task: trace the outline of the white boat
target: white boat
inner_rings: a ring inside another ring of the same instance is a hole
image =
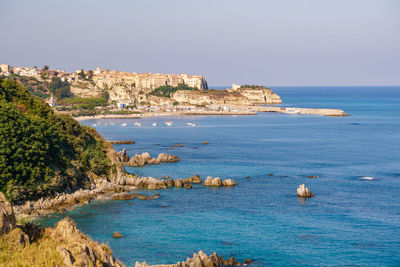
[[[93,127],[96,127],[98,125],[96,124],[92,124]]]
[[[173,122],[171,121],[167,121],[164,123],[168,126],[172,126]]]
[[[375,180],[375,177],[362,177],[358,179],[365,180]]]
[[[298,114],[299,112],[299,110],[295,108],[286,108],[286,112],[289,113],[294,114]]]
[[[126,123],[121,124],[122,127],[124,127],[128,124]]]
[[[195,127],[197,125],[195,123],[189,122],[188,121],[187,125]]]
[[[155,122],[153,123],[152,124],[153,127],[155,127],[159,125]]]
[[[142,126],[142,124],[138,122],[135,122],[134,125],[140,127]]]

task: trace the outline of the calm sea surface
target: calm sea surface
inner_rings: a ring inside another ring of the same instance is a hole
[[[288,115],[268,113],[251,116],[209,116],[151,118],[141,119],[142,127],[133,125],[139,120],[90,120],[82,123],[94,127],[108,140],[136,140],[136,145],[116,145],[117,151],[125,147],[129,155],[148,151],[153,157],[162,152],[177,154],[181,158],[181,162],[126,169],[130,172],[145,176],[183,178],[198,174],[204,179],[208,175],[234,179],[240,184],[232,188],[205,188],[160,190],[161,197],[151,201],[134,200],[131,207],[128,201],[97,201],[69,212],[41,219],[42,223],[51,225],[64,216],[71,216],[82,230],[97,241],[108,243],[116,256],[129,266],[144,260],[151,264],[172,263],[184,260],[193,253],[202,250],[207,253],[216,252],[225,257],[233,256],[243,261],[246,257],[256,261],[252,266],[309,265],[382,265],[391,266],[400,265],[400,87],[279,87],[273,89],[280,95],[287,106],[343,109],[352,116],[343,118],[301,115]],[[296,188],[303,183],[317,196],[306,200],[297,199]],[[117,240],[110,237],[114,231],[119,231],[125,237]],[[363,176],[376,177],[373,181],[359,180]],[[170,150],[170,146],[181,143],[185,146]],[[170,128],[163,123],[168,120],[174,121]],[[318,179],[309,179],[308,175],[318,175]],[[187,122],[197,123],[197,127],[188,126]],[[151,127],[152,122],[158,122],[158,127]],[[211,144],[203,145],[204,140]]]

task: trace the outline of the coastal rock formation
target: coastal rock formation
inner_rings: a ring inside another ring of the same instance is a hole
[[[225,105],[244,106],[248,106],[256,104],[278,104],[282,103],[280,97],[271,90],[267,88],[260,87],[256,88],[245,88],[221,90],[192,91],[187,91],[181,90],[176,92],[172,95],[172,99],[178,102],[193,105]]]
[[[175,155],[163,153],[160,153],[156,158],[152,158],[148,152],[145,152],[141,154],[135,154],[134,156],[130,157],[126,154],[126,149],[121,150],[123,151],[117,152],[117,157],[120,163],[124,165],[134,167],[139,166],[143,166],[146,164],[159,164],[165,162],[176,162],[180,161],[179,157]]]
[[[197,174],[193,176],[188,178],[188,182],[190,183],[197,184],[201,184],[203,182],[199,175],[198,176]]]
[[[16,225],[16,221],[14,213],[13,208],[10,202],[8,202],[5,196],[1,191],[0,193],[0,235],[8,233],[14,229]]]
[[[51,235],[54,239],[59,241],[62,245],[57,246],[56,250],[64,260],[64,264],[68,266],[111,266],[120,267],[125,266],[120,262],[112,257],[111,250],[106,245],[97,243],[89,238],[76,228],[76,224],[68,217],[58,222],[55,228],[51,230]]]
[[[229,179],[223,180],[223,181],[218,177],[213,178],[210,176],[208,176],[204,182],[203,185],[206,186],[214,187],[229,186],[234,186],[238,184],[234,181],[235,180]]]
[[[218,255],[214,252],[213,254],[208,256],[202,251],[197,254],[193,254],[193,258],[189,258],[184,262],[179,262],[175,264],[148,265],[146,262],[141,263],[136,261],[135,267],[209,267],[230,266],[243,266],[243,264],[237,261],[234,257],[230,257],[227,260],[222,257]]]
[[[307,198],[312,197],[314,196],[309,189],[305,187],[305,184],[301,184],[297,189],[297,193],[298,197]]]

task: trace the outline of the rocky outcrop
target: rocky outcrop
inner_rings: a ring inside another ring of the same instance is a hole
[[[309,189],[305,187],[305,184],[301,184],[297,189],[297,193],[298,197],[307,198],[312,197],[314,196]]]
[[[240,88],[235,90],[231,89],[223,90],[192,91],[185,91],[181,90],[173,94],[172,99],[178,102],[193,105],[223,105],[244,106],[248,106],[258,104],[278,104],[282,103],[280,97],[271,90],[267,88],[260,87],[258,88]]]
[[[189,258],[184,262],[179,262],[175,264],[150,265],[145,262],[141,263],[136,261],[135,267],[208,267],[231,266],[243,266],[243,264],[237,261],[234,257],[230,257],[227,259],[225,259],[214,252],[212,255],[207,256],[204,252],[201,251],[197,254],[193,254],[193,258]]]
[[[56,249],[59,254],[63,259],[66,266],[111,266],[120,267],[124,266],[121,262],[113,258],[111,251],[106,245],[97,243],[89,238],[76,228],[76,225],[70,218],[66,217],[66,218],[58,222],[55,228],[51,230],[50,234],[54,240],[58,240],[61,244]]]
[[[231,179],[221,180],[221,178],[217,177],[214,178],[210,176],[209,175],[205,181],[204,181],[203,185],[206,186],[213,187],[230,186],[234,186],[238,184],[233,180]]]
[[[118,159],[123,165],[132,167],[143,166],[147,164],[159,164],[165,162],[176,162],[180,161],[179,157],[175,155],[163,153],[160,153],[156,158],[152,158],[148,152],[145,152],[141,154],[135,154],[134,156],[130,157],[126,154],[126,149],[121,150],[123,151],[117,152],[117,157]]]
[[[10,202],[8,202],[5,196],[1,191],[0,193],[0,235],[8,233],[14,229],[16,225],[16,221],[14,213],[13,208]]]

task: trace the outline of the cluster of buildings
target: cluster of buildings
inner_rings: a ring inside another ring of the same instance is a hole
[[[0,74],[4,76],[9,76],[12,74],[29,77],[35,78],[40,81],[41,80],[43,80],[42,75],[42,73],[46,74],[46,77],[59,77],[62,81],[73,82],[76,78],[76,77],[75,73],[72,74],[67,72],[63,70],[55,69],[57,70],[50,70],[40,69],[35,66],[36,67],[13,67],[7,64],[3,63],[1,64],[0,65]]]
[[[180,74],[141,73],[133,73],[104,70],[97,68],[93,71],[84,71],[84,74],[88,77],[89,72],[91,72],[91,79],[99,85],[107,85],[110,87],[114,84],[119,83],[123,83],[131,85],[136,88],[153,89],[163,86],[168,85],[175,87],[179,84],[183,83],[189,86],[202,90],[207,90],[208,88],[207,82],[204,76],[198,75],[189,75],[184,73]],[[36,67],[12,67],[9,65],[4,63],[0,65],[0,74],[4,76],[8,76],[11,74],[15,74],[29,77],[33,77],[39,80],[42,80],[42,73],[45,73],[49,77],[59,77],[62,81],[66,81],[71,83],[82,78],[80,75],[81,69],[71,73],[61,70],[50,70],[40,69]]]
[[[93,80],[97,83],[110,84],[114,84],[119,82],[128,84],[133,85],[133,87],[139,88],[154,89],[163,86],[167,85],[175,87],[179,84],[183,83],[191,87],[196,88],[200,90],[207,90],[208,88],[207,82],[204,76],[198,75],[189,75],[184,73],[180,74],[171,74],[149,73],[133,73],[123,72],[104,70],[98,68],[93,71]],[[75,72],[78,73],[79,71]]]

